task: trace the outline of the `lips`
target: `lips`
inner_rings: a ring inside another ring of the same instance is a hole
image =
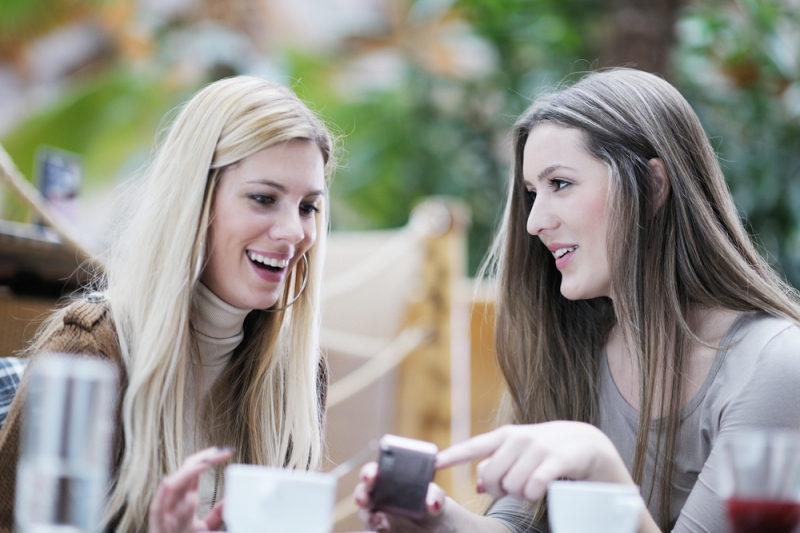
[[[578,249],[578,245],[559,243],[553,243],[547,246],[547,247],[553,255],[555,259],[555,265],[560,270],[564,268],[570,261]]]
[[[287,267],[289,263],[289,259],[279,259],[266,256],[250,250],[248,249],[247,254],[250,260],[259,267],[268,268],[274,271],[278,271]]]
[[[257,276],[266,281],[276,283],[280,283],[286,275],[287,269],[291,260],[284,258],[280,259],[266,255],[265,253],[261,253],[251,250],[247,250],[246,253]]]

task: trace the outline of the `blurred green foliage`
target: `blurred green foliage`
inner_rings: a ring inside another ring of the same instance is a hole
[[[334,229],[359,229],[404,225],[414,204],[428,195],[449,195],[463,199],[471,209],[472,222],[468,238],[468,271],[473,274],[484,257],[498,223],[505,197],[510,154],[508,134],[515,119],[544,86],[554,86],[573,69],[588,70],[589,63],[574,58],[588,57],[597,37],[597,18],[604,10],[600,0],[575,0],[568,2],[549,0],[458,0],[453,11],[468,21],[476,32],[486,40],[495,52],[498,61],[491,73],[478,79],[461,80],[432,71],[416,60],[413,50],[399,49],[408,64],[401,83],[389,89],[377,90],[353,99],[330,96],[330,90],[318,88],[329,86],[323,74],[330,60],[292,61],[294,77],[304,81],[299,93],[315,104],[346,134],[347,164],[338,172],[332,194],[334,200],[333,219]]]
[[[71,17],[76,16],[114,0],[1,0],[0,5],[0,52],[13,48],[26,39],[33,37],[59,25]]]
[[[274,50],[272,59],[298,94],[340,130],[346,154],[332,188],[334,229],[367,229],[405,225],[414,204],[430,194],[461,197],[473,211],[469,239],[469,272],[474,273],[492,238],[505,199],[510,153],[508,134],[515,119],[541,91],[601,65],[585,58],[595,58],[608,29],[608,2],[601,0],[458,0],[439,2],[416,0],[396,22],[407,26],[385,30],[368,46],[388,48],[404,65],[394,84],[352,89],[342,79],[359,43],[374,37],[361,35],[315,55],[290,49]],[[678,43],[673,52],[673,81],[695,107],[720,154],[733,194],[771,260],[796,286],[800,286],[800,112],[800,23],[798,10],[779,0],[709,0],[687,4],[678,26]],[[2,141],[25,174],[31,176],[34,151],[39,144],[52,145],[85,155],[87,186],[130,174],[148,153],[163,114],[196,87],[174,87],[165,82],[169,66],[162,49],[154,60],[162,65],[144,73],[126,64],[96,75],[71,90],[63,100],[24,123]],[[480,75],[461,77],[430,68],[413,37],[426,22],[418,14],[438,5],[445,5],[444,21],[464,19],[494,54],[494,67]],[[27,20],[44,0],[11,0],[0,7],[0,21]],[[64,5],[85,6],[114,0],[64,0]],[[173,29],[167,26],[159,30],[160,40]],[[236,73],[227,66],[216,72]],[[12,208],[5,216],[17,216]]]
[[[165,113],[186,95],[170,88],[161,77],[144,75],[125,68],[117,68],[93,77],[74,87],[54,105],[31,117],[2,139],[2,144],[15,161],[23,175],[33,178],[36,150],[43,144],[79,154],[84,158],[84,190],[111,186],[116,181],[134,172],[147,158],[154,140],[154,135]],[[3,213],[5,218],[24,221],[28,212],[13,196],[6,196]]]
[[[679,25],[679,45],[675,51],[676,82],[700,116],[719,153],[724,172],[742,213],[771,263],[796,287],[800,287],[800,11],[779,0],[742,0],[734,3],[716,0],[690,5]]]

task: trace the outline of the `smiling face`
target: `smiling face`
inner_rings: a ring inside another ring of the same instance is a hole
[[[316,217],[318,206],[324,195],[324,164],[321,151],[315,144],[302,140],[292,140],[268,147],[246,158],[222,173],[213,200],[207,262],[200,279],[213,292],[230,305],[243,309],[267,309],[275,304],[282,293],[286,279],[302,256],[313,244],[316,238]]]
[[[523,173],[525,186],[532,195],[533,203],[527,222],[527,231],[539,238],[552,254],[556,266],[562,275],[561,294],[568,299],[573,300],[610,296],[610,269],[607,251],[607,201],[611,183],[608,169],[605,164],[589,154],[584,147],[583,133],[579,130],[545,123],[536,126],[530,133],[523,152]]]

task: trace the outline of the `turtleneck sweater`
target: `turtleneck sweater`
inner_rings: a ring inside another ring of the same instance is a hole
[[[190,374],[184,401],[185,422],[183,439],[185,457],[210,446],[219,445],[223,443],[210,443],[202,432],[202,425],[197,423],[202,415],[200,411],[205,398],[225,369],[235,349],[241,342],[244,336],[243,327],[244,320],[250,311],[237,308],[225,302],[202,283],[198,283],[193,297],[190,323],[196,337],[199,354],[199,364],[194,365]],[[199,498],[197,516],[205,517],[211,508],[216,482],[216,469],[213,467],[201,475],[198,488]],[[222,493],[217,493],[216,501],[222,500]],[[217,489],[221,490],[221,482]]]

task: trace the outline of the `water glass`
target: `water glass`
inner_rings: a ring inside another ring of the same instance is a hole
[[[107,361],[91,357],[78,357],[61,354],[45,354],[37,357],[29,366],[21,454],[18,466],[15,510],[16,530],[22,533],[94,533],[100,529],[100,521],[106,493],[117,398],[117,380],[115,368]]]

